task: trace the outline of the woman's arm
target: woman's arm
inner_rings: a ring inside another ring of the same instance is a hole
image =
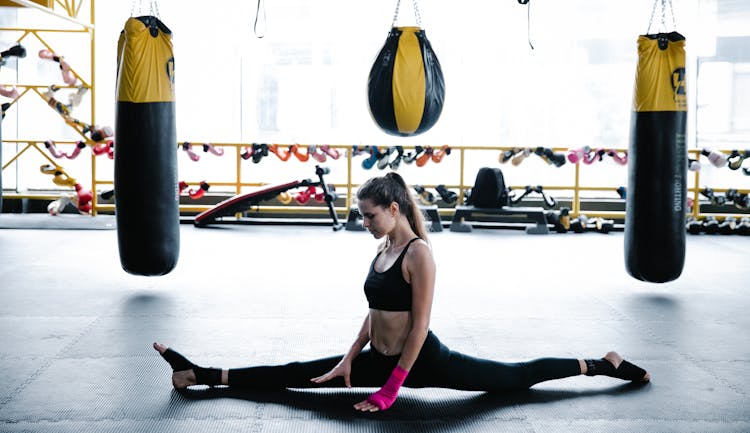
[[[353,360],[361,351],[367,344],[370,340],[369,332],[370,326],[370,318],[369,311],[365,318],[361,328],[359,332],[355,341],[345,356],[345,359]]]
[[[433,304],[435,277],[435,265],[430,248],[426,243],[417,241],[409,250],[406,256],[406,265],[412,288],[412,326],[406,339],[398,365],[408,371],[412,368],[420,352],[429,330],[432,302]]]
[[[310,379],[311,381],[318,384],[326,382],[336,377],[343,376],[345,385],[351,388],[350,374],[351,376],[351,364],[353,360],[370,340],[369,333],[370,322],[368,313],[359,332],[355,341],[347,353],[335,367],[324,375]]]
[[[382,388],[367,399],[353,406],[359,411],[374,411],[387,409],[395,402],[400,388],[406,379],[409,371],[413,366],[422,348],[428,332],[434,291],[435,273],[435,266],[429,246],[424,243],[420,242],[407,252],[405,262],[412,291],[412,325],[404,345],[399,362]]]

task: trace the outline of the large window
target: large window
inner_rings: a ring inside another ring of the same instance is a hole
[[[420,1],[421,21],[443,67],[446,83],[446,98],[442,117],[433,129],[415,138],[392,137],[379,130],[369,116],[365,94],[368,71],[390,28],[395,1],[331,1],[285,0],[265,1],[267,28],[262,39],[253,34],[256,1],[217,1],[181,0],[159,4],[161,18],[174,34],[176,69],[178,136],[179,141],[250,142],[367,145],[444,145],[544,147],[627,147],[636,59],[636,38],[648,28],[653,1],[531,0],[531,10],[514,0]],[[750,147],[750,102],[742,96],[750,93],[750,3],[740,0],[673,0],[677,29],[688,38],[689,146]],[[97,7],[96,25],[97,121],[110,125],[114,122],[115,56],[117,37],[131,11],[131,2],[107,2],[106,7]],[[22,135],[34,127],[27,122],[58,122],[47,107],[19,111],[18,130],[10,126],[7,133]],[[259,164],[253,175],[262,180],[289,179],[274,166]],[[411,1],[403,0],[398,25],[415,24]],[[531,172],[518,182],[565,182],[553,177],[541,179]],[[49,187],[43,178],[18,184],[19,189]],[[6,25],[16,25],[13,9],[1,9],[0,16]],[[496,157],[470,162],[468,167],[492,164]],[[605,171],[586,182],[611,181]],[[663,30],[658,11],[650,31]],[[3,81],[27,79],[3,73]],[[672,30],[671,16],[667,15],[667,30]],[[414,175],[430,175],[427,169]]]

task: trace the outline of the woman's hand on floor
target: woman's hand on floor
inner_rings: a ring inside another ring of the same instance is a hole
[[[364,401],[358,403],[354,405],[354,409],[364,412],[376,412],[380,410],[379,406],[376,405],[372,403],[368,400],[364,400]]]
[[[351,388],[351,382],[350,378],[351,368],[351,362],[345,358],[335,366],[332,370],[325,374],[321,376],[317,377],[311,379],[311,381],[317,384],[323,383],[340,376],[343,376],[345,384],[347,388]]]

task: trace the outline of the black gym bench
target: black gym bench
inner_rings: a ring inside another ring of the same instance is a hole
[[[472,206],[456,206],[453,218],[450,228],[451,232],[472,232],[472,226],[464,222],[470,220],[473,215],[480,214],[495,216],[508,216],[519,222],[533,222],[537,224],[526,228],[526,233],[531,234],[548,234],[549,230],[543,208],[506,207],[496,208],[480,208]]]

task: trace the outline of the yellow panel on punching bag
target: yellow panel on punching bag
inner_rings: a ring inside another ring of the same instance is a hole
[[[399,39],[393,70],[393,105],[395,113],[395,118],[398,129],[401,133],[410,134],[417,130],[422,120],[425,102],[425,74],[421,48],[416,33],[422,30],[418,27],[401,27],[402,34]]]
[[[157,102],[169,102],[174,101],[174,62],[171,32],[160,22],[147,26],[141,19],[131,18],[127,20],[118,42],[118,73],[117,100],[121,102],[136,102],[140,103]],[[137,59],[138,61],[122,61],[122,59]],[[154,31],[160,27],[160,31]]]
[[[672,36],[674,40],[654,38],[653,35],[640,35],[638,39],[638,54],[639,58],[633,104],[633,110],[637,112],[658,111],[687,111],[687,102],[685,88],[685,66],[686,62],[685,47],[685,39]]]

